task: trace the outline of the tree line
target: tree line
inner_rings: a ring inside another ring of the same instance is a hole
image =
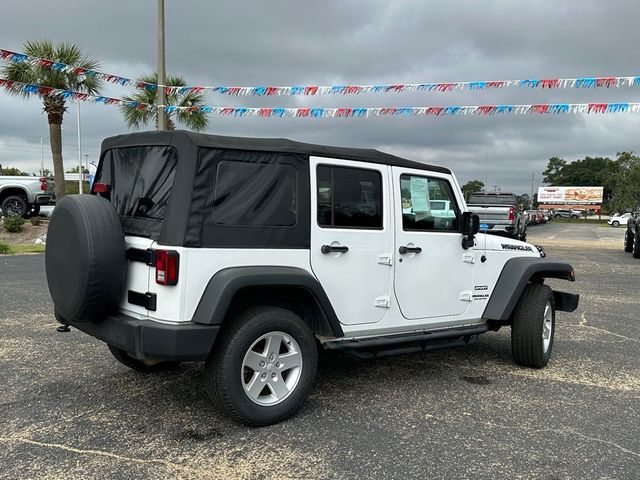
[[[604,186],[603,205],[603,210],[607,212],[621,212],[636,208],[640,202],[640,157],[631,152],[617,152],[615,160],[608,157],[587,157],[570,162],[557,157],[552,157],[548,160],[546,168],[542,173],[544,183],[553,186]],[[484,191],[485,185],[481,180],[471,180],[463,185],[462,189],[466,200],[473,192]],[[538,207],[535,192],[532,205],[527,193],[518,196],[518,201],[525,209]]]

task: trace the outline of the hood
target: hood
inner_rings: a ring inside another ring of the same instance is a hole
[[[500,251],[514,254],[514,256],[533,256],[540,257],[540,250],[533,244],[510,238],[496,235],[478,233],[476,236],[474,250],[481,251]]]

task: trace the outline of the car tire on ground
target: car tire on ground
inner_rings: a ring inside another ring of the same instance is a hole
[[[315,339],[310,329],[299,316],[283,308],[271,306],[262,306],[249,309],[236,316],[221,334],[210,357],[205,364],[205,385],[214,402],[225,410],[231,418],[241,423],[252,426],[261,426],[276,423],[293,415],[302,405],[314,383],[317,366],[317,349]]]
[[[615,228],[618,228],[620,225],[621,224],[617,221],[613,221],[611,225]]]
[[[633,244],[633,233],[627,229],[624,240],[624,251],[628,253],[632,252]]]
[[[15,216],[24,217],[28,212],[28,205],[26,200],[24,197],[13,195],[5,198],[2,202],[1,208],[4,216]]]
[[[634,236],[633,234],[632,245],[632,257],[635,258],[640,258],[640,238],[636,233]]]
[[[549,286],[542,284],[529,284],[525,289],[514,311],[512,319],[511,344],[513,360],[519,365],[535,368],[541,368],[547,365],[552,352],[555,327],[555,304],[552,290]]]
[[[180,362],[163,361],[150,363],[133,358],[125,351],[111,345],[107,345],[113,356],[122,364],[129,368],[142,373],[153,373],[175,369],[180,365]]]
[[[571,215],[571,218],[576,219],[580,218],[579,217],[578,215]]]

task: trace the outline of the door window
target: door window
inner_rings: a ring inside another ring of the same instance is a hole
[[[366,169],[320,165],[317,168],[317,191],[318,209],[317,220],[319,226],[327,228],[340,228],[383,229],[382,208],[382,178],[380,172]]]
[[[443,231],[458,232],[460,212],[450,185],[446,180],[406,174],[402,174],[400,180],[403,227],[404,231]]]

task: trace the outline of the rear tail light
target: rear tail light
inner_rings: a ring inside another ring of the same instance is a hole
[[[108,193],[110,190],[110,185],[102,183],[95,183],[93,186],[93,192],[96,193]]]
[[[178,282],[179,260],[179,255],[177,251],[163,250],[154,250],[154,260],[156,272],[155,275],[156,283],[160,285],[176,285]]]
[[[515,220],[515,209],[514,207],[510,207],[509,211],[509,215],[508,220],[511,221]]]
[[[41,177],[40,180],[40,187],[42,191],[46,191],[48,187],[47,180],[45,177]]]

